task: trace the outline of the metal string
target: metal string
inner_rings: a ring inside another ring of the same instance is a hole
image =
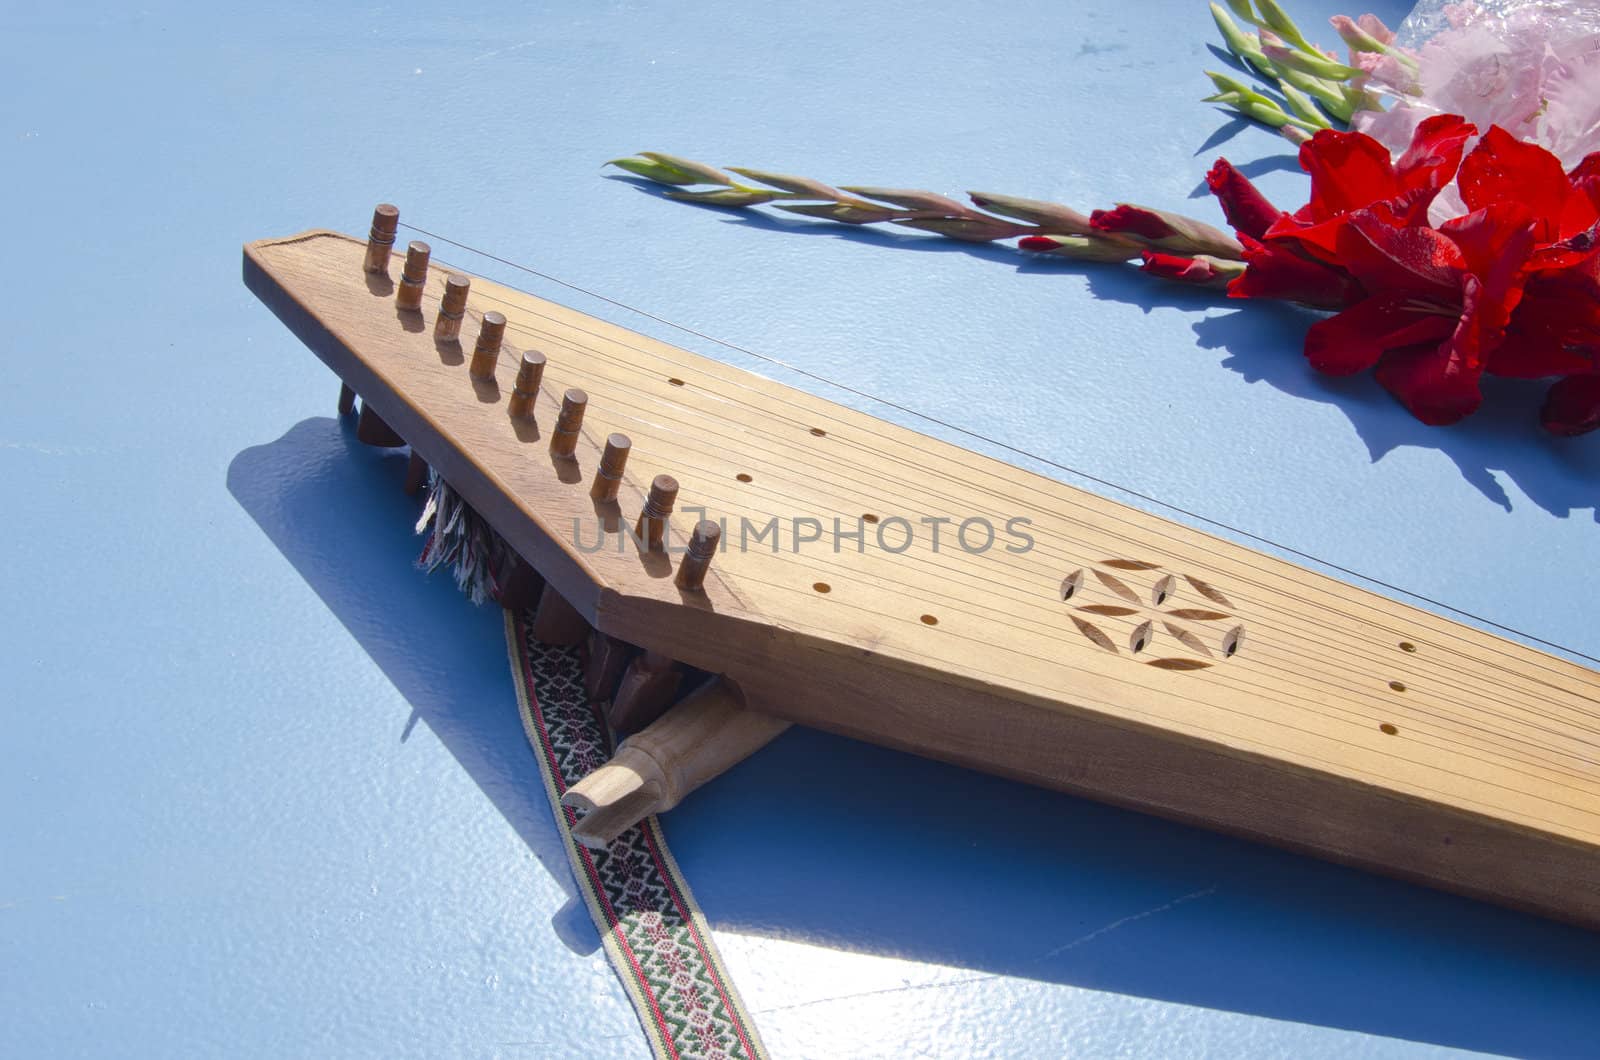
[[[1387,697],[1369,697],[1372,698],[1385,698],[1387,705],[1390,714],[1398,713],[1403,714],[1410,714],[1414,712],[1405,705],[1399,702],[1401,701],[1387,700]],[[629,347],[629,349],[637,349],[637,347],[631,347],[627,346],[627,343],[623,343],[618,339],[610,338],[610,336],[598,336],[597,334],[597,338],[601,338],[609,343],[618,344],[625,347]],[[640,352],[645,352],[645,354],[653,355],[659,359],[664,360],[668,363],[678,363],[673,360],[667,359],[657,352],[651,351],[637,351]],[[1526,676],[1526,674],[1521,674],[1517,677],[1526,677],[1526,679],[1534,679],[1530,676]],[[629,363],[628,367],[632,370],[637,371],[637,367],[635,367]],[[1522,692],[1522,689],[1516,685],[1512,685],[1518,692]],[[597,354],[597,351],[588,351],[589,355],[593,355]],[[1421,663],[1421,660],[1413,660],[1413,663]],[[1051,632],[1055,631],[1054,630],[1053,626],[1051,626]],[[1538,727],[1536,724],[1536,729],[1542,729],[1542,727]],[[549,338],[549,336],[542,336],[542,338]],[[522,328],[517,328],[517,330],[522,330]],[[1306,600],[1301,600],[1301,602],[1306,602]],[[1546,682],[1541,682],[1541,684],[1546,684]],[[1572,692],[1569,688],[1567,692]],[[1555,735],[1555,733],[1550,733],[1550,735]],[[1543,705],[1547,708],[1548,705]],[[686,364],[685,367],[689,367]],[[1291,593],[1290,596],[1294,596]],[[1561,721],[1558,718],[1557,721]],[[1550,732],[1547,729],[1546,732]],[[621,362],[615,362],[618,363],[623,363]]]
[[[1377,722],[1385,717],[1400,716],[1427,718],[1444,724],[1447,729],[1465,734],[1472,732],[1483,734],[1479,741],[1463,741],[1452,738],[1422,722],[1416,731],[1429,732],[1442,743],[1459,747],[1483,747],[1482,738],[1501,741],[1490,745],[1501,749],[1502,757],[1494,762],[1503,766],[1504,750],[1502,744],[1506,741],[1522,745],[1533,750],[1535,757],[1530,758],[1513,753],[1511,757],[1524,763],[1567,775],[1572,779],[1587,780],[1588,776],[1579,769],[1561,765],[1552,758],[1538,757],[1538,751],[1558,757],[1571,759],[1585,766],[1600,764],[1580,754],[1539,741],[1530,741],[1471,722],[1456,715],[1446,715],[1428,710],[1419,702],[1400,703],[1369,686],[1360,688],[1337,682],[1336,687],[1372,703],[1382,703],[1381,712],[1375,715],[1350,711],[1340,707],[1334,708],[1347,717],[1369,722]],[[675,430],[663,421],[670,418],[656,413],[657,418],[648,420],[629,413],[626,405],[608,405],[611,416],[639,423],[657,432],[688,437],[689,432]],[[1009,615],[994,609],[985,609],[1001,617],[986,620],[986,626],[1008,627],[1019,631],[1053,635],[1057,628],[1054,624],[1035,623],[1032,627],[1008,620]],[[1274,694],[1256,683],[1239,679],[1239,675],[1229,675],[1228,683],[1256,690],[1265,699],[1288,703],[1280,694]],[[652,395],[614,379],[607,379],[606,384],[608,388],[634,395],[648,404],[655,400]],[[634,371],[638,370],[636,365],[609,357],[598,349],[585,349],[585,356],[592,360],[600,360]],[[1530,727],[1556,739],[1595,746],[1574,734],[1563,734],[1531,722]],[[703,483],[701,489],[706,499],[720,503],[732,512],[745,506],[741,501],[710,492],[705,492]],[[1286,643],[1272,642],[1272,646],[1284,655],[1315,663],[1316,657],[1294,649]],[[545,341],[553,337],[512,323],[509,328],[515,332]],[[741,577],[780,589],[794,590],[792,585],[780,585],[757,577],[746,571]],[[680,466],[712,477],[715,473],[709,469],[680,459]],[[992,645],[1043,661],[1053,661],[1022,651],[1014,645]],[[1464,703],[1460,705],[1479,713],[1487,713],[1491,718],[1504,716]],[[1368,669],[1364,675],[1374,678],[1377,684],[1385,684],[1384,676]],[[927,561],[908,553],[904,558],[925,567],[930,565]],[[825,561],[813,561],[816,565],[825,569],[845,570]],[[552,388],[544,391],[550,404],[557,404]],[[941,598],[937,592],[918,591],[925,598]],[[941,577],[948,577],[953,571],[940,566],[937,570]],[[516,357],[515,353],[501,352],[500,363],[505,364],[505,357]],[[502,302],[490,294],[482,294],[481,297],[493,302]],[[942,596],[947,602],[960,605],[960,601]],[[1295,613],[1279,611],[1290,618],[1299,618]],[[1444,671],[1461,673],[1452,667],[1443,666]],[[1303,702],[1310,703],[1304,696],[1293,696]],[[789,421],[802,429],[805,425],[796,421]],[[1533,776],[1521,770],[1512,770],[1526,776]],[[554,379],[547,374],[547,382],[555,383]],[[897,616],[882,614],[878,617],[893,618]],[[1277,610],[1264,606],[1262,610]],[[1311,677],[1306,673],[1301,673],[1303,677]],[[1041,604],[1035,609],[1044,610]],[[1470,753],[1467,757],[1478,758]],[[668,364],[677,364],[669,359]]]
[[[1443,610],[1600,666],[1600,658],[1361,572],[1191,510],[960,425],[832,379],[789,362],[722,339],[572,283],[542,271],[402,221],[400,226],[426,237],[461,249],[696,337],[940,427],[1119,492],[1221,530]]]
[[[457,246],[470,252],[477,253],[489,258],[518,269],[522,271],[526,271],[532,274],[547,278],[562,285],[578,291],[581,293],[588,294],[594,297],[598,297],[602,300],[620,307],[628,309],[631,311],[639,312],[613,299],[605,298],[604,296],[592,295],[592,293],[568,283],[556,279],[552,277],[547,277],[543,274],[524,266],[519,266],[512,262],[508,262],[504,259],[493,255],[482,252],[453,240],[433,234],[409,225],[407,227],[436,239],[439,239],[444,242]],[[1038,458],[1014,447],[1009,446],[1004,443],[994,443],[1000,445],[1004,448],[1010,449],[1022,455],[1037,459],[1041,459],[1042,462],[1050,464],[1072,473],[1077,473],[1075,470],[1048,460],[1043,458]],[[860,394],[870,400],[879,400],[868,394],[852,390],[852,388],[842,386],[841,384],[833,384],[829,381],[812,373],[804,372],[803,370],[795,369],[797,371],[812,378],[816,378],[823,382],[827,382],[831,385],[837,385],[846,390],[850,390],[851,392]],[[1408,714],[1413,713],[1413,709],[1409,709],[1405,706],[1385,700],[1388,709],[1388,713],[1395,713],[1397,708],[1399,712]],[[611,380],[610,382],[631,391],[648,400],[653,397],[616,380]],[[638,371],[638,366],[611,358],[604,358],[607,360],[622,367],[629,369],[631,371]],[[1547,769],[1558,770],[1562,767],[1557,767],[1554,763],[1547,761],[1534,761],[1528,763],[1540,766]],[[721,342],[709,336],[704,336],[698,332],[694,332],[690,329],[684,328],[669,321],[662,321],[673,327],[678,327],[682,330],[707,338],[710,341]],[[767,358],[761,355],[751,353],[759,359],[770,361],[784,367],[792,367],[786,365],[782,362],[772,358]],[[950,425],[952,429],[984,440],[981,435],[976,435],[975,432],[966,431],[962,428],[954,427],[954,425]],[[670,364],[677,363],[668,358],[663,358],[660,354],[653,351],[638,351],[649,353],[654,356],[665,361]],[[1161,504],[1164,506],[1180,512],[1184,512],[1184,510],[1172,505],[1165,505],[1164,502],[1157,501],[1152,498],[1148,498],[1154,503]],[[607,337],[609,341],[627,348],[632,348],[627,343],[617,339]],[[1099,479],[1095,479],[1094,476],[1083,476],[1095,481],[1100,481],[1113,488],[1122,489],[1114,483],[1109,483]],[[940,422],[931,417],[922,416],[914,410],[906,410],[908,414],[920,416],[933,422]],[[648,423],[657,430],[663,429],[663,425],[655,422],[641,420],[640,423]],[[1555,749],[1550,748],[1538,743],[1528,745],[1531,747],[1535,747],[1541,750],[1550,751]],[[1204,517],[1197,517],[1204,521],[1209,522],[1213,524],[1227,528],[1226,524],[1219,523],[1214,520],[1205,519]],[[536,332],[530,332],[523,328],[513,325],[514,330],[520,331],[529,334],[540,334]],[[1443,742],[1456,744],[1459,746],[1472,746],[1470,745],[1460,745],[1457,741],[1451,740],[1446,737]],[[744,351],[740,348],[727,343],[720,343],[735,349],[741,350],[741,352],[752,352],[750,351]],[[1382,697],[1373,696],[1370,690],[1367,690],[1367,698],[1377,699]],[[1426,711],[1414,711],[1420,713],[1426,716],[1437,717]],[[902,408],[902,406],[895,405],[891,402],[883,402],[884,404],[898,408]],[[1521,773],[1526,776],[1532,776],[1520,770],[1513,770],[1513,772]],[[661,318],[654,317],[650,314],[645,313],[641,315],[649,316],[653,319],[661,320]],[[1134,491],[1129,490],[1128,493],[1138,496],[1143,496]],[[1058,663],[1061,661],[1052,659],[1053,660],[1041,660],[1044,661]],[[1586,761],[1582,757],[1572,755],[1580,761]],[[550,399],[554,401],[554,395],[548,391],[545,393],[550,394]],[[775,586],[781,588],[792,589],[792,586]],[[1043,510],[1042,506],[1035,504],[1033,507]],[[1456,718],[1448,719],[1459,723],[1460,719]],[[782,398],[775,398],[774,400],[782,403]],[[1273,719],[1282,725],[1282,719]],[[590,351],[590,355],[595,355],[598,351]],[[1245,533],[1243,536],[1252,537],[1256,536]],[[1468,725],[1469,728],[1477,729],[1479,727]],[[1477,758],[1477,756],[1471,755],[1465,755],[1468,757]],[[1349,689],[1349,691],[1356,692],[1361,690]],[[755,406],[745,406],[754,410]],[[636,419],[637,417],[628,416],[629,419]],[[1274,696],[1269,696],[1266,698],[1281,698]],[[626,415],[625,413],[621,413],[619,409],[617,414]],[[896,616],[890,616],[886,615],[881,617],[887,617],[891,618]],[[678,433],[678,432],[667,429],[672,433]],[[1500,787],[1501,785],[1496,784],[1492,786]],[[1329,566],[1337,567],[1335,565],[1329,564]],[[1281,649],[1283,645],[1277,645]],[[1016,650],[1015,647],[1009,650]],[[714,498],[720,500],[724,498]],[[1296,550],[1288,549],[1292,552]],[[1580,807],[1570,807],[1577,809]],[[1504,765],[1503,760],[1500,764]],[[1574,654],[1583,654],[1574,652]],[[1487,731],[1481,729],[1478,731]],[[1506,789],[1510,791],[1515,789]],[[547,338],[550,336],[542,336]],[[1102,530],[1102,533],[1107,532]],[[1529,638],[1532,639],[1539,639],[1537,638]],[[1413,659],[1413,662],[1418,661]],[[1019,626],[1018,628],[1025,628]],[[600,356],[604,356],[602,353]],[[1260,540],[1266,540],[1257,538]],[[1452,608],[1450,610],[1456,610]],[[1436,766],[1434,768],[1440,768]],[[1437,732],[1435,735],[1438,736]],[[1355,576],[1360,577],[1360,575]],[[1369,718],[1368,720],[1373,720]]]

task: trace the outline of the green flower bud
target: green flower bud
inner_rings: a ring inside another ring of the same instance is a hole
[[[778,188],[785,192],[805,197],[836,201],[843,198],[842,194],[836,189],[809,178],[770,173],[742,167],[728,167],[731,172],[763,184]]]
[[[1271,66],[1261,50],[1258,39],[1240,29],[1220,6],[1213,2],[1209,6],[1215,22],[1229,50],[1260,73],[1271,75]]]
[[[1031,252],[1069,258],[1075,260],[1101,262],[1123,262],[1140,258],[1143,250],[1137,245],[1128,242],[1086,235],[1031,235],[1021,239],[1018,244],[1020,249]]]
[[[857,186],[845,186],[840,189],[850,194],[899,206],[915,211],[924,211],[936,215],[967,217],[982,221],[982,215],[951,199],[934,193],[919,190],[897,189]]]
[[[1320,54],[1309,54],[1302,50],[1292,49],[1280,44],[1264,44],[1262,50],[1276,72],[1286,69],[1299,70],[1317,77],[1336,82],[1343,82],[1362,73],[1359,69],[1338,62]]]
[[[1309,96],[1297,89],[1286,81],[1279,81],[1279,87],[1293,112],[1303,119],[1323,128],[1332,128],[1331,124]]]
[[[969,242],[986,242],[1036,232],[1035,226],[1014,224],[992,219],[985,221],[963,218],[950,218],[930,217],[926,218],[909,218],[893,222],[899,225],[936,233],[943,236]]]
[[[1326,81],[1298,70],[1288,69],[1277,69],[1275,73],[1281,89],[1285,84],[1291,85],[1317,100],[1324,110],[1340,121],[1348,122],[1356,107],[1352,100],[1350,89],[1347,85]]]
[[[864,224],[888,222],[911,216],[912,212],[893,210],[864,202],[846,201],[837,203],[794,204],[776,203],[775,208],[800,215],[821,218],[849,224]]]
[[[735,182],[721,171],[705,164],[662,153],[646,151],[639,154],[643,157],[699,179],[683,183],[703,183],[731,185]]]
[[[612,160],[604,164],[616,166],[636,175],[661,184],[674,185],[689,185],[705,183],[700,177],[668,165],[646,159],[629,157]]]
[[[1065,234],[1088,234],[1093,231],[1088,217],[1064,205],[1017,197],[990,193],[968,192],[969,196],[976,206],[989,212],[1018,219],[1038,226],[1042,232]]]
[[[1266,25],[1285,39],[1305,48],[1312,47],[1294,22],[1275,0],[1256,0],[1256,4],[1261,13],[1261,19]]]
[[[767,203],[778,197],[779,193],[765,190],[740,186],[699,192],[687,191],[666,192],[666,197],[698,204],[723,207],[740,208]]]

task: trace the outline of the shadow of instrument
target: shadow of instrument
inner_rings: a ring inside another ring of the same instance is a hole
[[[412,242],[393,282],[398,211],[382,205],[367,241],[320,230],[245,246],[245,284],[342,379],[341,413],[360,405],[359,438],[373,445],[412,446],[407,488],[418,488],[429,465],[509,543],[519,560],[501,602],[536,607],[535,637],[588,647],[587,689],[626,738],[613,758],[562,796],[583,815],[573,833],[596,848],[758,750],[794,722],[1254,839],[1600,929],[1600,676],[1578,665],[1233,543],[897,426],[478,277],[429,270],[429,247]],[[715,676],[690,689],[689,668]]]

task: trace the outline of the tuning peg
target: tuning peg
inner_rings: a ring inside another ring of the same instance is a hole
[[[551,439],[550,450],[553,455],[563,458],[570,458],[574,454],[588,400],[586,393],[582,389],[572,388],[566,391]]]
[[[403,311],[416,311],[420,309],[431,253],[430,245],[421,241],[411,241],[408,246],[400,283],[396,295],[396,307]]]
[[[675,584],[681,589],[692,591],[701,589],[713,557],[720,543],[721,527],[719,523],[708,519],[696,523],[675,579]]]
[[[493,380],[506,327],[506,318],[499,311],[490,311],[483,314],[482,322],[469,367],[470,376],[480,380]]]
[[[470,285],[470,279],[460,274],[452,273],[446,279],[445,288],[435,326],[435,339],[442,342],[450,342],[458,339],[465,311]]]
[[[370,228],[363,267],[365,272],[373,274],[387,274],[389,262],[398,224],[399,211],[395,205],[382,203],[375,207]]]
[[[590,493],[591,498],[597,501],[614,501],[618,494],[624,469],[631,449],[631,439],[623,433],[613,433],[608,436],[602,456],[598,465]]]
[[[646,551],[659,551],[664,549],[667,518],[672,513],[679,488],[677,480],[669,475],[664,474],[654,477],[646,502],[635,527],[635,536]]]
[[[546,363],[546,357],[541,353],[531,350],[523,352],[508,409],[509,415],[514,418],[522,418],[533,414],[535,401],[539,392]]]

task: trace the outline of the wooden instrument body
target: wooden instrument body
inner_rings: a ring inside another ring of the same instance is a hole
[[[751,708],[796,722],[1236,834],[1600,928],[1600,677],[1564,661],[475,277],[460,341],[436,342],[432,331],[445,273],[427,278],[420,312],[396,309],[391,280],[362,272],[363,242],[318,231],[245,247],[245,283],[509,542],[599,632],[732,679]],[[671,538],[681,545],[700,509],[728,523],[702,592],[677,588],[675,559],[614,534],[592,552],[599,527],[632,528],[652,476],[666,471],[682,484]],[[616,501],[594,501],[588,487],[608,431],[630,434],[633,453]],[[566,387],[587,390],[590,406],[574,459],[551,457],[548,436]],[[484,311],[507,317],[506,343],[493,380],[470,379],[465,363]],[[549,358],[531,420],[506,413],[520,349]],[[961,521],[982,518],[997,534],[989,548],[970,552],[956,536]],[[927,520],[940,518],[943,548],[932,548]],[[751,537],[776,517],[778,539]]]

